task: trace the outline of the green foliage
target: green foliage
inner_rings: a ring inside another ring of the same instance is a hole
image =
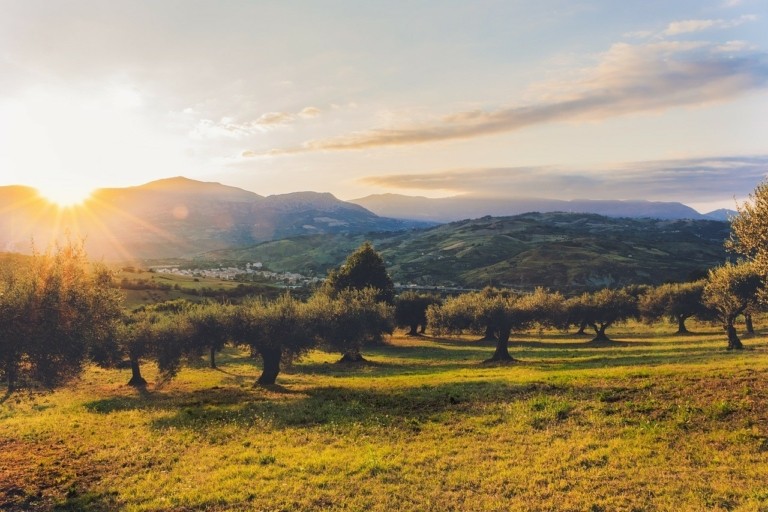
[[[21,378],[29,378],[49,386],[56,386],[80,373],[84,362],[93,354],[99,354],[103,345],[111,339],[120,314],[121,296],[111,285],[111,274],[104,267],[91,265],[81,244],[71,242],[44,253],[38,253],[28,259],[18,260],[0,274],[0,369],[11,390]]]
[[[757,306],[759,295],[764,286],[761,271],[756,263],[748,263],[732,264],[728,263],[710,271],[703,293],[704,304],[713,310],[727,332],[729,349],[739,349],[743,347],[736,333],[734,326],[735,319],[746,311]]]
[[[580,296],[568,300],[569,321],[574,325],[579,325],[583,322],[592,327],[596,334],[592,341],[597,342],[610,341],[606,334],[606,330],[611,326],[638,316],[637,300],[624,290],[605,289],[590,293],[586,292]]]
[[[433,305],[439,305],[442,301],[437,295],[420,293],[413,291],[407,291],[398,295],[395,302],[395,324],[399,327],[410,328],[408,335],[417,335],[419,325],[424,330],[427,324],[427,309]]]
[[[375,288],[366,288],[361,290],[349,289],[342,290],[333,297],[320,293],[313,296],[307,305],[312,328],[317,337],[329,347],[359,361],[362,347],[382,343],[383,335],[393,333],[393,307],[378,300],[379,294]]]
[[[639,311],[643,319],[649,322],[657,321],[663,317],[667,317],[678,324],[678,334],[684,334],[688,332],[684,322],[689,318],[695,316],[701,319],[707,319],[712,313],[702,302],[702,296],[705,284],[704,280],[687,283],[669,283],[653,288],[639,298],[638,303]]]
[[[731,220],[731,237],[726,243],[726,248],[743,256],[756,264],[758,269],[763,276],[768,276],[768,181],[764,181],[758,185],[753,193],[749,195],[749,200],[737,206],[738,215]]]
[[[248,346],[253,354],[261,355],[264,365],[263,371],[257,382],[261,384],[274,384],[279,371],[281,362],[287,364],[300,356],[316,344],[315,337],[310,325],[307,306],[287,294],[272,302],[253,299],[236,308],[232,321],[232,334],[236,343]]]
[[[391,304],[394,300],[394,285],[387,271],[383,260],[369,242],[365,242],[358,249],[348,256],[345,263],[337,269],[330,272],[324,286],[325,292],[333,296],[346,289],[361,290],[369,287],[377,290],[377,300],[384,301]]]

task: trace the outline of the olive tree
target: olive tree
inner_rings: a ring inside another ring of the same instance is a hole
[[[209,363],[211,368],[216,368],[216,353],[222,350],[230,338],[231,323],[234,312],[233,306],[212,302],[193,305],[184,311],[184,315],[190,326],[191,332],[190,349],[199,355],[206,351],[209,353]]]
[[[395,303],[395,324],[399,327],[404,327],[409,329],[407,336],[419,336],[419,326],[422,333],[426,330],[427,320],[426,312],[429,306],[441,303],[440,297],[430,294],[422,294],[412,291],[406,291],[397,296]]]
[[[232,318],[232,334],[236,343],[248,346],[253,354],[257,354],[263,360],[263,371],[257,381],[259,385],[273,385],[279,373],[281,363],[287,364],[303,354],[315,345],[315,336],[309,324],[306,305],[285,294],[273,302],[252,299],[237,307]]]
[[[392,306],[377,300],[378,290],[371,288],[360,290],[348,289],[340,292],[333,298],[325,294],[315,294],[307,304],[308,318],[315,336],[329,348],[343,353],[340,362],[361,362],[366,361],[361,353],[363,347],[382,343],[384,334],[392,334],[394,326]]]
[[[731,238],[725,243],[728,249],[741,255],[755,264],[757,271],[765,278],[768,274],[768,181],[763,181],[756,188],[747,201],[737,206],[737,214],[731,221]]]
[[[497,335],[494,354],[485,362],[510,362],[514,360],[509,353],[508,347],[510,336],[513,330],[522,330],[530,321],[529,315],[524,311],[516,307],[519,297],[506,291],[499,291],[495,293],[483,292],[471,292],[447,299],[441,306],[430,306],[427,313],[429,323],[433,331],[438,335],[446,334],[451,335],[461,334],[466,331],[478,334],[492,332]]]
[[[23,376],[50,387],[59,385],[81,372],[85,362],[97,351],[97,347],[113,337],[121,311],[122,296],[112,285],[112,275],[105,267],[90,263],[81,243],[68,243],[43,253],[35,253],[32,257],[18,262],[0,274],[0,369],[11,392]]]
[[[705,284],[704,280],[687,283],[670,283],[661,285],[650,290],[639,298],[638,305],[641,317],[649,323],[667,317],[677,324],[677,335],[690,334],[685,324],[686,320],[694,316],[704,319],[708,317],[709,309],[701,302]]]
[[[611,326],[637,316],[637,302],[626,290],[604,289],[595,292],[582,294],[569,300],[568,309],[579,311],[580,318],[571,315],[571,322],[580,324],[584,322],[595,330],[595,336],[590,342],[611,342],[605,331]]]
[[[728,338],[728,349],[742,349],[743,345],[737,334],[734,324],[737,317],[757,304],[759,295],[764,286],[761,273],[757,264],[753,263],[728,264],[710,270],[703,294],[704,303],[714,311],[718,319],[722,324]]]

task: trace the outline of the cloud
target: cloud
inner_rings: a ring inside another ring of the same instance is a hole
[[[658,111],[683,106],[696,106],[725,101],[768,86],[768,55],[761,53],[724,54],[718,45],[702,42],[672,41],[659,41],[645,44],[616,43],[601,56],[597,65],[581,72],[581,79],[539,84],[537,88],[547,92],[538,103],[487,111],[483,110],[459,112],[426,124],[397,126],[357,132],[335,137],[308,141],[297,147],[273,149],[266,153],[251,152],[255,155],[280,155],[318,151],[338,151],[400,146],[465,139],[518,130],[545,123],[568,121],[595,121],[628,114]]]
[[[717,19],[698,19],[678,21],[670,23],[662,34],[668,36],[672,36],[702,31],[714,28],[717,29],[724,29],[736,27],[745,23],[758,20],[755,15],[743,15],[741,17],[729,20]]]
[[[745,157],[722,157],[634,162],[588,169],[572,167],[538,166],[448,170],[435,173],[397,174],[360,178],[363,183],[390,189],[431,190],[449,190],[459,193],[491,197],[515,197],[524,196],[557,199],[642,199],[680,201],[686,198],[696,202],[725,199],[735,196],[745,197],[768,174],[768,155]]]
[[[291,114],[283,112],[269,112],[263,114],[249,125],[254,126],[269,126],[287,124],[293,122],[296,118]]]
[[[321,114],[321,110],[315,107],[306,107],[300,111],[298,115],[303,118],[308,119],[317,117]]]
[[[295,123],[300,119],[310,119],[321,115],[321,110],[315,107],[306,107],[296,114],[285,112],[265,112],[256,119],[251,121],[239,122],[229,117],[224,117],[219,122],[208,119],[201,119],[197,123],[190,134],[195,138],[229,138],[240,139],[277,128]],[[192,115],[198,114],[194,109],[188,108],[182,113]],[[254,152],[245,151],[244,155],[256,156]]]

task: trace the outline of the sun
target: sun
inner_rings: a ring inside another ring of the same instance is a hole
[[[81,204],[87,200],[93,192],[93,188],[74,184],[69,184],[53,183],[49,185],[36,186],[37,190],[40,196],[62,208],[72,207]]]

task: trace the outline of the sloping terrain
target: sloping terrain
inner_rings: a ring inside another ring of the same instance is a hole
[[[39,196],[35,190],[27,187],[0,187],[0,250],[30,252],[32,239],[39,248],[68,234],[75,238],[84,238],[91,257],[124,260],[187,257],[205,251],[253,244],[262,241],[307,234],[351,233],[405,229],[418,223],[379,217],[362,207],[339,200],[330,194],[303,192],[265,197],[237,188],[178,177],[156,181],[141,186],[98,190],[82,205],[60,210]]]
[[[454,286],[479,287],[494,285],[528,289],[538,286],[571,291],[637,283],[658,284],[668,281],[682,281],[702,276],[708,269],[726,260],[723,243],[730,230],[726,222],[693,220],[617,219],[588,214],[556,213],[532,213],[511,217],[487,217],[443,225],[430,229],[391,233],[303,237],[264,243],[251,247],[204,254],[203,261],[260,261],[273,270],[294,271],[314,275],[321,274],[342,262],[347,254],[365,240],[370,240],[382,254],[395,281],[426,286]]]

